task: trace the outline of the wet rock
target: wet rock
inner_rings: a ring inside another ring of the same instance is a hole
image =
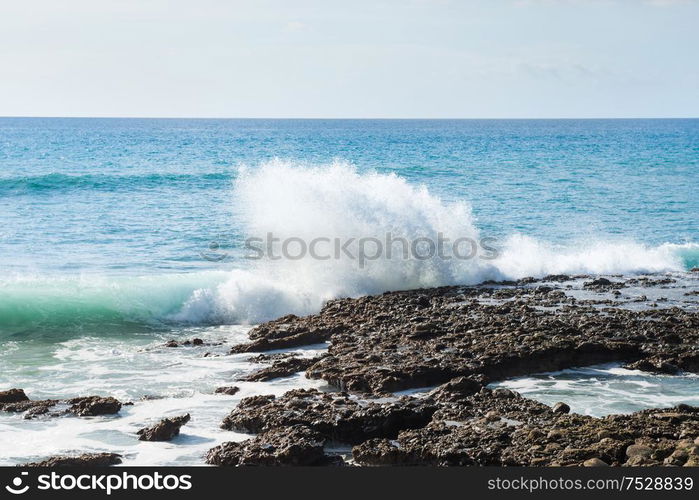
[[[687,452],[687,463],[693,463],[693,456],[680,441],[697,438],[698,411],[686,406],[598,418],[572,414],[565,403],[553,409],[505,389],[489,390],[484,384],[521,375],[608,362],[649,363],[657,370],[677,369],[699,373],[699,313],[674,307],[641,310],[616,307],[632,299],[621,296],[610,302],[608,294],[624,286],[625,282],[579,275],[573,279],[588,279],[585,295],[602,294],[595,300],[577,300],[556,288],[554,276],[543,286],[530,286],[536,279],[486,284],[476,287],[448,287],[387,293],[377,296],[329,301],[318,314],[305,317],[288,316],[252,329],[249,344],[235,347],[233,352],[253,352],[329,340],[328,355],[307,368],[306,374],[353,395],[292,391],[281,397],[261,396],[245,399],[224,421],[224,427],[245,432],[263,432],[289,425],[305,425],[328,439],[356,444],[353,454],[359,464],[494,465],[582,465],[594,459],[612,465],[680,463]],[[404,389],[440,386],[417,398],[372,400]],[[651,456],[625,454],[632,444],[652,448]],[[648,281],[638,281],[637,286],[658,286]],[[580,287],[579,281],[564,288]]]
[[[599,291],[607,291],[620,288],[624,288],[625,284],[621,282],[617,282],[604,278],[598,278],[591,281],[583,283],[583,288],[591,289]]]
[[[72,414],[83,417],[116,414],[121,409],[122,403],[112,397],[88,396],[74,398],[67,400],[22,400],[17,402],[11,403],[0,404],[0,410],[10,412],[20,413],[25,412],[25,418],[32,418],[41,415],[57,416],[67,414]],[[67,409],[62,405],[68,405]]]
[[[122,407],[122,403],[116,399],[112,397],[88,396],[90,397],[84,397],[74,398],[68,401],[71,406],[69,411],[79,416],[92,416],[109,415],[118,413]]]
[[[340,322],[336,322],[331,325],[318,325],[306,323],[300,318],[294,315],[288,315],[276,320],[261,324],[251,330],[248,336],[253,342],[232,346],[231,354],[250,352],[261,352],[279,349],[284,349],[326,342],[334,334],[338,334],[346,331],[348,327]]]
[[[309,358],[293,357],[274,361],[271,366],[258,370],[240,379],[243,381],[268,381],[277,378],[286,377],[305,370],[312,366],[322,358],[322,357]]]
[[[49,414],[53,406],[50,402],[41,401],[39,404],[35,404],[24,413],[24,419],[32,419],[40,416]]]
[[[567,275],[563,274],[560,274],[556,275],[548,275],[541,280],[541,281],[548,282],[560,282],[571,281],[573,278]]]
[[[353,458],[358,463],[364,465],[421,465],[444,466],[481,465],[499,465],[501,452],[509,443],[510,436],[506,429],[498,427],[494,428],[480,426],[474,423],[465,423],[461,425],[451,425],[446,422],[435,422],[425,428],[401,432],[396,440],[380,439],[368,440],[352,449]]]
[[[554,413],[562,414],[566,414],[570,412],[570,406],[565,403],[561,402],[557,402],[553,407],[552,409]]]
[[[279,398],[272,396],[255,396],[242,399],[238,406],[223,420],[222,428],[240,432],[259,433],[299,424],[305,425],[329,439],[340,442],[353,444],[375,437],[395,437],[400,430],[420,427],[428,423],[435,410],[434,403],[406,397],[383,403],[357,401],[345,394],[323,393],[314,389],[289,391]]]
[[[208,345],[221,345],[217,344],[205,343],[202,339],[198,338],[191,339],[186,339],[180,342],[173,339],[170,340],[164,344],[164,347],[172,348],[183,347],[199,346]]]
[[[214,392],[217,394],[234,395],[240,391],[239,387],[235,386],[224,386],[222,387],[216,388]]]
[[[180,428],[188,422],[190,421],[190,414],[185,414],[185,415],[169,418],[165,418],[155,425],[154,426],[142,429],[137,432],[140,441],[169,441],[180,433]]]
[[[613,282],[605,278],[599,278],[592,281],[584,283],[584,286],[589,288],[591,287],[608,286],[612,285]]]
[[[14,388],[4,391],[0,391],[0,404],[9,403],[15,403],[23,401],[28,401],[29,399],[26,395],[23,389]]]
[[[76,456],[54,456],[43,461],[24,464],[21,466],[28,467],[105,467],[119,464],[122,462],[121,455],[114,453],[87,453]]]
[[[631,363],[624,365],[625,368],[632,370],[638,370],[652,373],[669,374],[676,374],[681,370],[678,366],[663,360],[656,357],[650,357],[652,358],[647,358]]]
[[[254,438],[239,442],[228,442],[214,448],[207,453],[206,462],[211,465],[226,466],[303,466],[326,465],[332,461],[324,454],[325,437],[318,432],[302,425],[294,425],[289,427],[272,429]]]
[[[430,300],[428,296],[424,295],[420,295],[415,299],[415,303],[418,307],[422,308],[429,307],[430,305]]]
[[[544,437],[544,433],[541,430],[537,429],[532,429],[529,433],[527,437],[529,441],[535,442],[539,440]]]
[[[269,354],[265,353],[250,357],[246,360],[251,363],[271,363],[288,358],[296,356],[291,352],[283,352],[279,353],[275,353]]]
[[[58,400],[26,400],[13,403],[0,404],[0,410],[13,413],[20,413],[25,412],[25,418],[32,418],[33,416],[45,414],[59,402]]]
[[[692,447],[696,446],[691,439],[677,440],[677,435],[691,430],[699,421],[699,416],[693,407],[670,409],[669,413],[681,413],[684,419],[674,422],[655,418],[659,410],[646,410],[632,414],[596,418],[582,415],[554,413],[550,407],[522,397],[516,393],[509,394],[484,389],[458,402],[441,402],[430,423],[423,428],[401,431],[396,439],[378,439],[368,440],[352,448],[356,462],[363,465],[478,465],[521,466],[552,466],[583,465],[590,459],[599,460],[608,465],[658,465],[678,449],[690,456]],[[494,421],[486,417],[495,411],[500,419]],[[678,451],[673,457],[678,460],[684,455]],[[634,454],[645,448],[652,450]],[[627,457],[627,449],[635,456]]]
[[[470,376],[466,377],[458,377],[438,387],[428,394],[434,400],[440,402],[453,401],[451,402],[461,401],[466,397],[476,393],[486,385],[486,378],[477,376]]]
[[[377,296],[329,301],[318,314],[305,317],[288,316],[256,327],[250,334],[251,343],[233,347],[233,352],[249,352],[330,340],[328,355],[307,369],[308,377],[322,379],[341,390],[377,395],[413,388],[439,385],[457,377],[480,375],[492,381],[526,374],[608,362],[634,362],[652,355],[662,357],[664,362],[688,371],[699,370],[699,357],[693,347],[699,342],[699,314],[674,308],[639,311],[609,307],[604,310],[581,304],[553,287],[521,288],[511,286],[502,288],[474,287],[450,287],[387,293]],[[592,280],[602,286],[623,286],[622,282]],[[429,307],[416,307],[416,303],[423,295],[429,301]]]

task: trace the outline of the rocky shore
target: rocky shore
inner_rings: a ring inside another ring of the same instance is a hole
[[[602,277],[560,275],[467,287],[449,287],[386,293],[381,295],[329,301],[319,313],[305,317],[290,315],[253,327],[247,343],[231,345],[200,340],[170,341],[154,349],[199,351],[200,358],[227,360],[226,352],[260,367],[222,382],[237,383],[210,389],[224,404],[242,390],[246,394],[220,423],[223,430],[251,435],[240,442],[240,435],[210,449],[202,460],[217,466],[265,465],[362,466],[418,465],[565,466],[699,466],[699,408],[685,404],[599,418],[573,413],[565,400],[549,406],[492,384],[512,377],[612,362],[633,369],[669,375],[699,371],[699,275],[690,272],[688,282],[672,276]],[[142,404],[101,396],[32,400],[20,388],[0,392],[0,411],[23,415],[25,419],[118,416],[122,406]],[[132,433],[135,441],[167,441],[179,436],[181,428],[190,422],[190,409],[180,408],[177,416],[140,422]],[[81,453],[50,457],[30,465],[55,466],[80,464],[115,465],[123,459],[122,449],[115,453]],[[299,375],[320,381],[312,388],[263,393],[281,378]]]
[[[316,359],[260,358],[272,364],[250,378],[258,381],[304,369],[307,377],[324,380],[339,391],[295,390],[278,397],[262,395],[246,398],[223,420],[222,428],[258,435],[241,443],[227,443],[209,451],[207,462],[216,465],[276,464],[335,464],[343,462],[331,453],[319,454],[320,444],[339,443],[352,447],[350,463],[360,465],[532,465],[538,466],[699,465],[699,408],[687,405],[598,418],[574,414],[564,401],[552,408],[505,389],[488,389],[488,383],[527,374],[617,361],[629,367],[659,373],[699,372],[699,314],[695,307],[657,307],[668,298],[624,293],[628,290],[659,289],[673,285],[674,278],[643,277],[627,279],[551,276],[539,280],[529,279],[471,287],[449,287],[401,292],[328,302],[318,314],[302,318],[291,315],[258,326],[250,332],[250,342],[232,347],[232,353],[263,352],[329,342],[328,353]],[[398,398],[396,391],[438,387]]]

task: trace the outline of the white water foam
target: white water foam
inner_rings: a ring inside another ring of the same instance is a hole
[[[502,387],[514,390],[526,397],[537,400],[551,406],[560,401],[568,403],[573,412],[600,417],[612,414],[630,413],[648,408],[670,407],[681,403],[693,405],[699,404],[699,397],[696,392],[699,387],[699,376],[687,373],[679,375],[661,375],[625,369],[616,364],[608,364],[570,369],[521,377],[492,384],[492,387]]]
[[[699,245],[690,243],[686,244],[675,244],[667,243],[657,246],[649,246],[633,241],[585,241],[561,245],[555,245],[523,235],[513,235],[506,240],[500,257],[494,263],[502,275],[511,279],[517,279],[529,276],[540,277],[552,274],[621,274],[676,272],[685,270],[685,261],[699,254]]]
[[[86,337],[50,344],[25,342],[17,349],[0,349],[0,387],[22,387],[31,399],[70,398],[79,395],[110,395],[135,404],[122,407],[118,416],[78,417],[73,416],[26,418],[20,413],[0,412],[0,467],[41,460],[54,455],[76,455],[82,453],[111,452],[122,454],[125,465],[202,465],[207,450],[225,441],[239,441],[250,436],[221,429],[220,422],[243,398],[259,394],[280,395],[289,390],[310,387],[326,389],[325,382],[307,379],[301,373],[267,382],[244,382],[237,379],[264,366],[247,361],[249,354],[228,355],[230,345],[245,341],[249,327],[244,326],[186,327],[176,335],[168,334],[118,338]],[[138,440],[137,431],[166,417],[181,415],[189,412],[192,419],[171,442],[146,442]],[[164,348],[163,344],[170,338],[182,339],[201,338],[207,345],[199,347]],[[326,348],[323,344],[294,351],[302,356],[316,356]],[[239,386],[239,392],[233,395],[215,394],[217,386]]]
[[[368,295],[386,291],[459,284],[476,284],[489,279],[511,279],[560,273],[579,274],[649,273],[685,270],[683,254],[699,255],[699,244],[648,246],[633,242],[606,242],[558,247],[524,236],[516,235],[506,239],[499,258],[492,260],[481,259],[479,255],[472,259],[403,259],[398,245],[391,258],[384,256],[361,263],[340,253],[340,259],[319,260],[311,258],[252,261],[249,271],[234,271],[226,281],[215,288],[196,290],[176,318],[196,322],[214,318],[226,321],[244,320],[253,323],[290,313],[305,314],[317,311],[325,300],[336,297]],[[306,242],[322,237],[346,241],[372,237],[384,242],[386,234],[411,241],[424,236],[436,242],[439,234],[452,241],[462,237],[476,240],[480,237],[468,203],[445,203],[422,186],[414,186],[395,174],[360,173],[350,163],[338,162],[324,166],[305,166],[274,160],[255,169],[242,168],[234,190],[235,202],[244,222],[246,234],[265,238],[269,232],[280,240],[299,238]],[[273,250],[280,255],[278,242]]]

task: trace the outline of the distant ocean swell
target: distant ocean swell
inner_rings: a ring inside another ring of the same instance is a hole
[[[201,183],[219,182],[233,179],[229,173],[211,172],[199,174],[165,174],[127,175],[88,174],[76,175],[57,173],[51,173],[42,175],[14,177],[0,177],[0,196],[6,196],[22,194],[34,194],[69,191],[74,190],[132,190],[136,188],[152,188],[170,185],[186,184],[191,187]]]
[[[217,324],[256,323],[289,313],[306,314],[317,311],[328,298],[379,293],[383,291],[458,284],[475,284],[490,279],[513,279],[551,274],[623,274],[684,271],[699,265],[699,244],[690,242],[648,246],[638,242],[603,239],[557,246],[523,235],[513,235],[499,243],[500,255],[496,260],[380,259],[369,261],[361,270],[354,259],[275,261],[241,261],[234,264],[237,269],[141,277],[83,276],[79,277],[29,276],[7,276],[0,278],[0,335],[7,337],[77,330],[89,335],[138,328],[155,328],[175,324]],[[310,240],[317,236],[345,238],[381,237],[387,233],[408,239],[419,237],[478,238],[480,234],[468,203],[446,203],[421,186],[413,185],[393,174],[361,173],[345,162],[321,166],[306,166],[276,161],[251,169],[240,169],[231,196],[244,222],[244,234],[261,235],[271,232],[282,239],[292,237]],[[91,188],[128,181],[121,177],[95,176],[77,177],[53,174],[40,177],[0,180],[0,192],[28,189],[72,189],[86,182]],[[190,182],[188,176],[150,176],[138,182]],[[223,174],[211,174],[210,181],[225,181],[231,177]]]

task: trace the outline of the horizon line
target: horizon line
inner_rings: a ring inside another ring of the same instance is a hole
[[[177,120],[339,120],[365,120],[386,121],[411,120],[418,121],[471,120],[475,121],[496,120],[692,120],[699,119],[699,116],[629,116],[607,117],[427,117],[306,117],[227,117],[205,116],[200,117],[192,116],[117,116],[107,115],[101,116],[97,115],[90,116],[86,115],[82,116],[36,115],[0,115],[0,119],[126,119]]]

